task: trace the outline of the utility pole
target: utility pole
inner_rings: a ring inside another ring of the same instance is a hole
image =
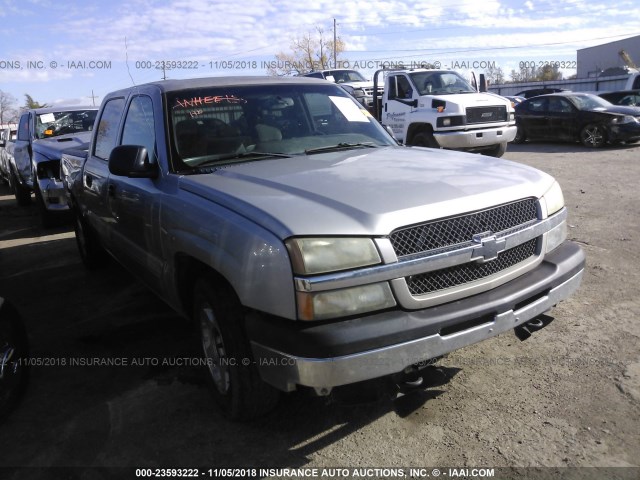
[[[92,95],[91,95],[93,107],[94,106],[96,105],[95,103],[95,99],[98,98],[94,95],[94,91],[92,89]]]
[[[336,51],[337,47],[337,37],[336,24],[336,20],[334,17],[333,22],[333,31],[334,35],[333,50],[334,64],[334,68],[337,68],[337,55]]]
[[[162,61],[162,65],[163,75],[162,80],[166,80],[167,79],[166,74],[166,68],[165,61]]]

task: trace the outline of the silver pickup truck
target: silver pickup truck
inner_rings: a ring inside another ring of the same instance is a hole
[[[167,81],[137,86],[107,94],[100,109],[85,162],[70,162],[71,197],[76,213],[76,232],[80,254],[88,267],[98,267],[106,251],[137,275],[176,310],[195,320],[215,397],[230,418],[247,418],[272,408],[280,392],[308,386],[321,396],[340,386],[382,377],[399,378],[425,361],[510,330],[540,328],[538,317],[574,292],[581,282],[585,259],[581,248],[566,240],[566,210],[561,189],[551,176],[529,167],[489,157],[418,147],[400,147],[368,112],[337,85],[309,78],[234,77]]]

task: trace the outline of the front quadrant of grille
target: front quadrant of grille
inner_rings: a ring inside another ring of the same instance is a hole
[[[537,201],[534,197],[459,216],[424,223],[398,229],[391,233],[390,240],[397,256],[401,257],[418,254],[432,250],[445,249],[452,246],[473,242],[473,235],[489,232],[496,233],[523,227],[537,220]]]

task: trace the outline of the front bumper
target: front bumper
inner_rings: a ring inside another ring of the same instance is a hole
[[[53,212],[69,210],[66,193],[63,182],[53,178],[46,178],[44,179],[38,179],[38,189],[42,198],[43,204],[46,210]]]
[[[609,141],[635,141],[640,139],[640,123],[634,122],[636,123],[631,123],[618,125],[610,127],[609,132]]]
[[[442,132],[434,131],[433,135],[440,147],[448,149],[471,149],[494,146],[501,143],[513,141],[518,127],[514,126],[497,127],[484,129],[463,131],[448,131]]]
[[[284,391],[292,391],[299,385],[308,386],[325,393],[338,386],[398,373],[410,366],[495,336],[532,320],[575,292],[581,283],[585,262],[584,252],[575,244],[566,242],[545,257],[540,265],[523,275],[494,289],[449,303],[415,311],[394,310],[368,316],[318,324],[277,319],[255,315],[249,317],[246,326],[259,372],[263,380]]]

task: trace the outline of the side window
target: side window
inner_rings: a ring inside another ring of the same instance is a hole
[[[154,163],[156,160],[155,128],[153,114],[153,105],[151,99],[146,96],[135,96],[131,102],[126,116],[121,144],[124,145],[131,145],[144,146],[147,150],[150,162]]]
[[[97,129],[94,154],[97,157],[107,161],[112,150],[116,146],[118,131],[118,125],[124,109],[124,98],[116,98],[109,101],[104,107]]]
[[[18,135],[18,139],[28,141],[29,139],[29,113],[22,115],[19,122]]]
[[[546,99],[533,99],[535,100],[531,100],[528,104],[528,110],[532,112],[544,112],[546,109],[547,103]]]
[[[571,113],[572,110],[570,105],[566,100],[559,98],[550,98],[548,105],[548,111],[554,113]]]
[[[413,95],[413,90],[409,81],[406,76],[398,76],[397,89],[398,98],[407,99],[411,99]]]

